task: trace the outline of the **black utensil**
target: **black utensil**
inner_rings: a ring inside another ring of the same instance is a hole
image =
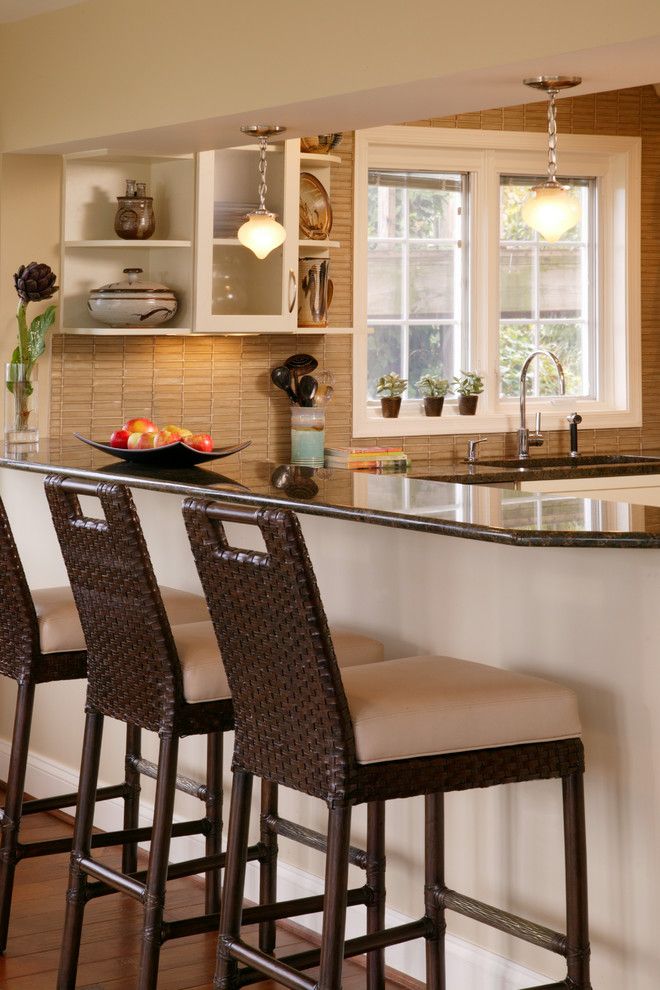
[[[301,406],[308,407],[313,406],[313,401],[318,389],[318,381],[310,375],[304,375],[298,383],[298,394]]]
[[[271,372],[271,380],[277,387],[286,392],[293,403],[297,403],[298,399],[296,394],[291,387],[291,373],[288,367],[284,366],[275,367]]]
[[[301,376],[308,374],[315,370],[318,366],[318,362],[312,355],[302,353],[291,356],[285,360],[284,365],[292,372],[294,380],[296,393],[298,390],[299,380]]]

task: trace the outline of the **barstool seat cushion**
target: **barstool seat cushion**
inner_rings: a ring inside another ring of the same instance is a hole
[[[543,679],[481,664],[442,656],[420,656],[387,661],[376,670],[368,666],[353,667],[343,672],[342,679],[354,728],[357,758],[360,763],[373,763],[578,737],[581,732],[576,695],[569,688]]]
[[[86,647],[82,629],[72,592],[69,586],[61,586],[34,590],[31,592],[38,620],[41,653],[46,654],[65,652],[84,651]],[[172,624],[182,623],[209,622],[209,614],[205,599],[195,594],[166,587],[161,587],[161,593],[168,616]]]
[[[204,623],[192,623],[176,626],[172,630],[182,670],[184,698],[190,703],[229,699],[231,694],[211,621]],[[357,664],[363,669],[383,659],[383,645],[379,640],[351,631],[330,629],[338,664],[342,669]]]

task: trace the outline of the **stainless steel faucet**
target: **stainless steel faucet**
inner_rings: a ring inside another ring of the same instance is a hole
[[[537,413],[536,430],[531,436],[526,424],[526,397],[527,375],[529,367],[533,359],[538,356],[544,356],[550,358],[556,366],[561,395],[565,395],[565,381],[563,367],[557,356],[549,350],[543,348],[534,351],[527,357],[521,370],[520,379],[520,427],[518,431],[518,455],[520,459],[529,457],[529,446],[541,446],[543,442],[543,437],[540,430],[540,413]]]

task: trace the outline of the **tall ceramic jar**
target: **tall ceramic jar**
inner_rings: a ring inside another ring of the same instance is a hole
[[[153,198],[146,195],[146,184],[127,179],[126,195],[117,197],[118,207],[115,217],[114,228],[118,236],[126,240],[145,239],[151,238],[155,230],[155,216],[153,206]]]

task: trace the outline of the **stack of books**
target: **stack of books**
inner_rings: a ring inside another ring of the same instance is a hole
[[[325,467],[330,468],[340,468],[356,470],[400,471],[405,471],[408,465],[408,459],[402,448],[398,447],[369,445],[343,448],[325,448]]]

